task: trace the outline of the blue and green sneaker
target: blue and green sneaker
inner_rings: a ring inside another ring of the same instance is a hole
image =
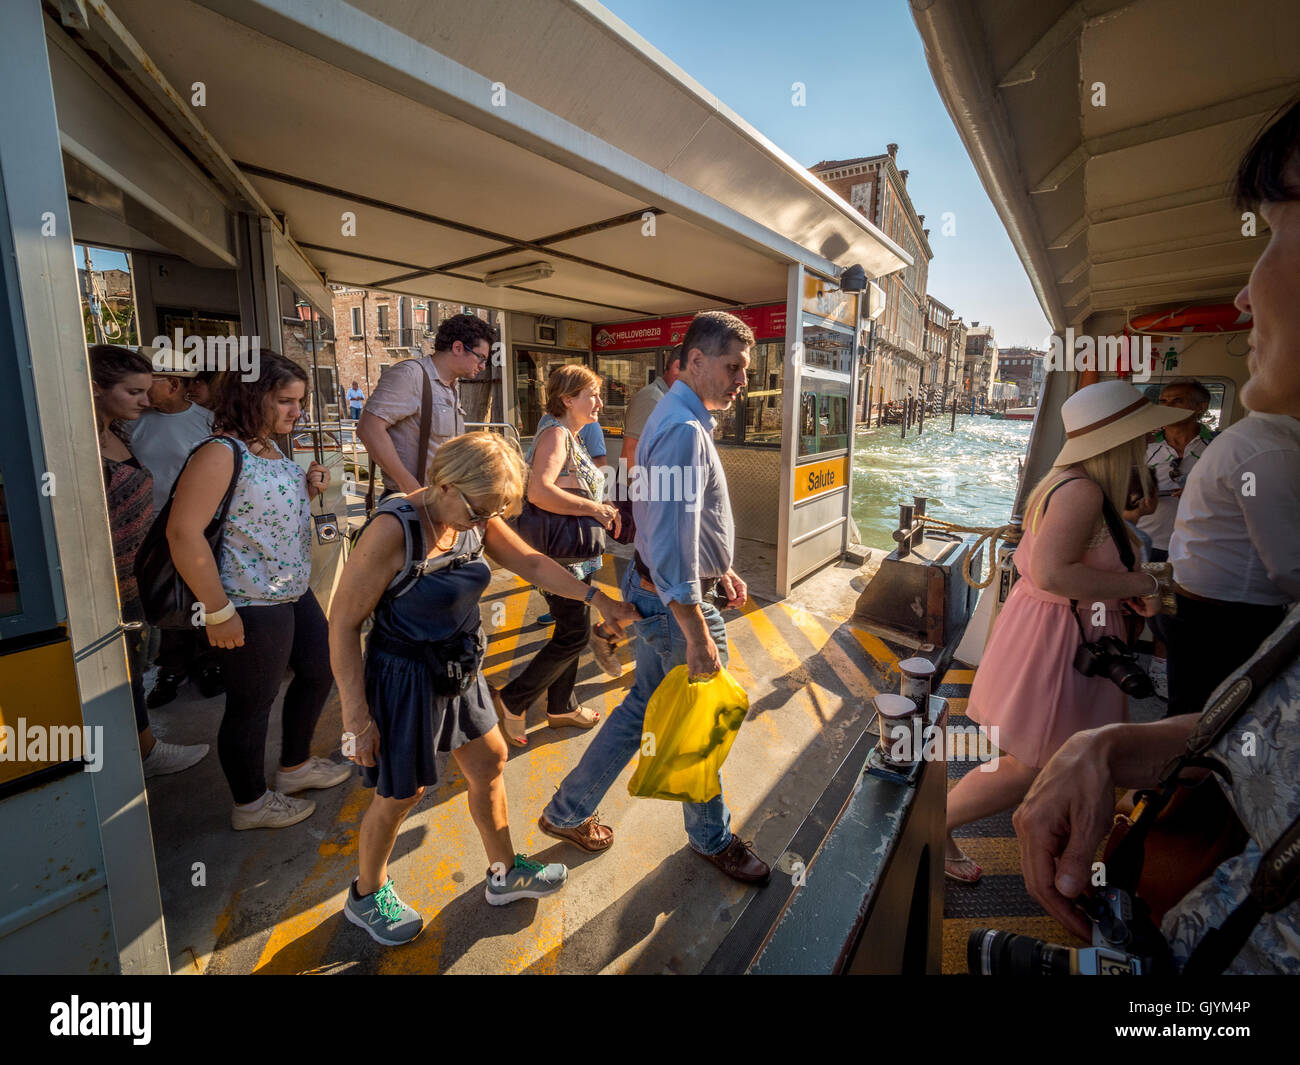
[[[568,870],[563,864],[555,863],[544,865],[517,854],[512,868],[502,873],[499,866],[489,873],[485,893],[486,900],[489,904],[499,906],[522,899],[547,897],[559,891],[565,885]]]
[[[375,941],[386,946],[396,946],[411,942],[423,929],[423,920],[418,912],[403,902],[397,893],[392,878],[373,894],[362,896],[357,895],[357,880],[353,881],[349,889],[344,912],[348,921],[366,930]]]

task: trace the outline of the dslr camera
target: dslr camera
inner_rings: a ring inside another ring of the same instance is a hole
[[[967,952],[968,970],[972,975],[1173,975],[1174,968],[1169,947],[1152,920],[1146,902],[1117,887],[1108,887],[1082,901],[1083,908],[1093,923],[1092,946],[1088,948],[1070,948],[1031,937],[1003,931],[976,929],[969,935]]]
[[[325,545],[333,543],[339,539],[340,533],[337,517],[333,512],[312,515],[312,519],[318,544]]]
[[[1095,641],[1081,643],[1075,652],[1074,668],[1085,676],[1105,676],[1129,696],[1135,698],[1149,698],[1155,691],[1149,675],[1143,670],[1126,644],[1114,635],[1107,635]]]

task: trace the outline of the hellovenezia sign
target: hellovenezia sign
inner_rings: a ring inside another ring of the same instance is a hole
[[[650,319],[599,326],[593,336],[593,348],[599,353],[677,345],[683,341],[694,315],[666,318]],[[728,312],[742,319],[754,332],[757,340],[784,338],[786,325],[786,305],[781,303]]]

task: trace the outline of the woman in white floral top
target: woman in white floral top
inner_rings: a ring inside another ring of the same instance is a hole
[[[350,776],[350,768],[310,754],[312,736],[331,687],[326,619],[310,587],[310,500],[328,488],[328,471],[314,461],[306,473],[274,444],[272,436],[289,433],[300,415],[308,381],[305,371],[289,360],[269,351],[260,351],[260,372],[252,382],[227,373],[214,401],[214,437],[196,449],[177,482],[167,533],[175,568],[201,603],[208,641],[228,654],[221,667],[227,680],[226,706],[218,736],[219,757],[233,796],[232,826],[236,829],[287,827],[308,817],[316,809],[313,801],[288,797],[294,792],[337,786]],[[288,667],[294,672],[284,698],[282,751],[274,790],[267,789],[264,766],[269,715]],[[236,453],[241,463],[216,556],[203,534],[234,476]]]

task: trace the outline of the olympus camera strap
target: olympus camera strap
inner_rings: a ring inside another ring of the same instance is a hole
[[[1179,786],[1183,786],[1182,773],[1191,768],[1207,768],[1229,780],[1225,767],[1206,753],[1227,734],[1266,686],[1300,653],[1300,616],[1272,647],[1256,659],[1236,681],[1206,708],[1187,742],[1186,751],[1171,762],[1162,773],[1157,791],[1139,791],[1138,798],[1144,808],[1111,859],[1117,882],[1136,885],[1142,866],[1142,851],[1149,828]],[[1210,930],[1194,950],[1183,971],[1184,975],[1199,976],[1221,974],[1245,945],[1264,914],[1277,913],[1300,898],[1300,818],[1296,819],[1262,856],[1246,899],[1235,908],[1220,928]]]

